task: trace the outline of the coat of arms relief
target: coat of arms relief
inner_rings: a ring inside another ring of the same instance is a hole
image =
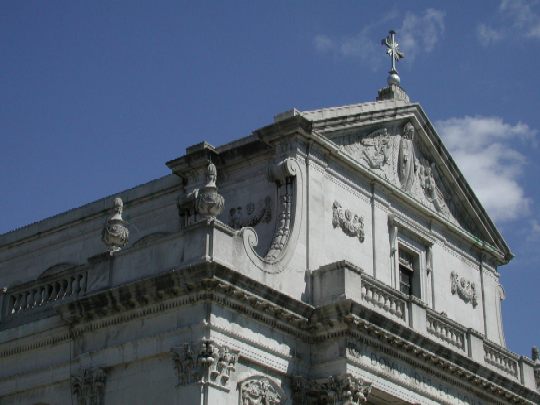
[[[425,206],[435,211],[449,221],[467,228],[465,221],[460,220],[449,189],[428,149],[418,138],[414,125],[409,121],[401,126],[387,126],[367,133],[362,130],[331,138],[342,151],[365,167],[410,195]]]

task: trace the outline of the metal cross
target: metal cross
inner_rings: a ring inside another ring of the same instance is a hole
[[[399,44],[395,40],[395,31],[391,30],[386,38],[382,40],[382,44],[388,48],[386,52],[391,58],[391,72],[397,72],[396,67],[396,62],[400,59],[404,58],[405,55],[399,49]]]

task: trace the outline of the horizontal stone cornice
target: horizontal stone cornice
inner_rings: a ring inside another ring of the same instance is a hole
[[[92,331],[199,302],[213,302],[283,332],[309,344],[315,344],[335,339],[351,337],[366,337],[398,349],[412,359],[437,368],[467,384],[473,384],[491,395],[501,395],[517,403],[530,403],[525,398],[540,401],[540,396],[513,380],[437,342],[431,338],[414,330],[402,322],[390,318],[361,303],[348,299],[316,308],[285,295],[224,266],[209,262],[176,269],[153,277],[95,293],[57,306],[56,310],[69,326],[41,339],[34,335],[32,343],[20,345],[13,341],[0,346],[0,358],[64,342]],[[364,277],[368,277],[360,269],[356,270]],[[330,266],[322,271],[331,271]]]

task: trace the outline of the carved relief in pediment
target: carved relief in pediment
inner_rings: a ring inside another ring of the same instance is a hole
[[[385,166],[389,163],[391,156],[391,139],[386,128],[382,128],[372,132],[365,136],[358,134],[342,136],[333,140],[339,144],[340,148],[354,159],[362,163],[386,179]]]
[[[339,149],[362,165],[408,194],[425,206],[435,211],[449,221],[470,230],[472,224],[462,218],[463,214],[459,212],[449,187],[443,178],[428,147],[419,136],[412,121],[408,121],[403,125],[393,125],[386,123],[385,127],[377,129],[367,133],[362,129],[333,137],[332,140],[338,145]]]

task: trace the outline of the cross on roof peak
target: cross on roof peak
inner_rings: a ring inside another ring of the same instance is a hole
[[[397,43],[395,38],[396,32],[390,29],[388,36],[381,41],[383,45],[387,47],[386,53],[390,56],[391,60],[391,69],[389,73],[388,82],[389,86],[393,84],[399,85],[400,81],[399,75],[397,74],[396,63],[399,60],[405,57],[404,53],[399,49],[399,44]]]

